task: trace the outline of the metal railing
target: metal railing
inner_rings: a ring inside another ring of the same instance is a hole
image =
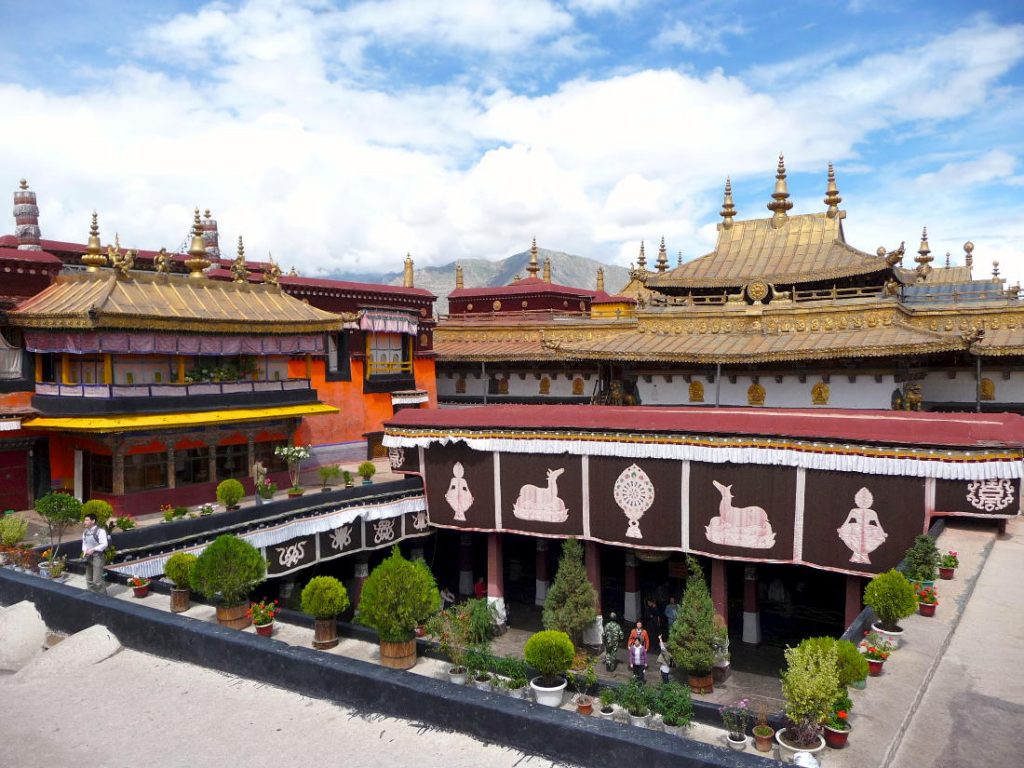
[[[286,380],[177,384],[154,384],[135,385],[77,384],[71,385],[47,383],[35,383],[35,395],[65,397],[76,397],[105,399],[129,397],[178,397],[200,395],[223,395],[245,393],[273,392],[311,389],[311,384],[309,379],[286,379]]]

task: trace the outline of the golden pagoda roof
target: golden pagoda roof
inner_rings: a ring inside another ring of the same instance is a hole
[[[318,333],[342,329],[342,317],[314,307],[283,292],[275,286],[196,279],[183,276],[132,271],[126,279],[109,270],[59,275],[55,283],[8,313],[9,322],[14,326],[60,330],[75,329],[143,329],[171,332],[192,332],[256,334]]]
[[[787,216],[781,224],[775,219],[770,218],[736,221],[727,227],[721,224],[715,251],[663,273],[648,273],[645,286],[655,290],[669,288],[720,288],[739,287],[757,279],[774,284],[782,290],[785,286],[879,272],[890,268],[884,258],[855,249],[846,243],[840,213],[830,218],[825,212]]]

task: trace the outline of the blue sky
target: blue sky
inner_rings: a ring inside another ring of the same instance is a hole
[[[661,2],[657,0],[405,0],[273,2],[269,0],[149,3],[54,0],[32,5],[0,0],[0,96],[8,106],[0,165],[11,191],[23,175],[39,195],[44,238],[82,240],[93,208],[98,209],[104,238],[139,247],[175,247],[184,240],[194,204],[214,211],[226,251],[242,233],[252,258],[268,253],[305,274],[398,270],[407,250],[421,266],[471,257],[499,258],[525,249],[534,235],[540,245],[626,266],[644,239],[690,258],[712,250],[725,176],[731,175],[740,218],[765,216],[778,152],[785,152],[796,213],[822,210],[827,162],[836,166],[848,241],[867,252],[905,240],[913,252],[926,225],[934,255],[961,263],[963,241],[975,241],[976,274],[988,274],[993,258],[1011,282],[1024,277],[1024,172],[1019,161],[1024,148],[1024,12],[1017,3],[953,2]]]

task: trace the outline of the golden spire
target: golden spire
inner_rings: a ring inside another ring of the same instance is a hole
[[[661,273],[666,271],[668,267],[668,260],[664,237],[662,236],[656,264],[658,273]]]
[[[773,199],[766,207],[773,212],[773,227],[777,228],[783,225],[787,217],[787,211],[793,208],[793,203],[789,197],[783,153],[779,154],[775,187],[771,196]]]
[[[945,268],[949,269],[951,266],[951,256],[949,251],[947,250],[946,254],[945,263]]]
[[[992,272],[993,281],[998,281],[1000,272],[999,269],[999,260],[993,260],[992,265],[993,265]]]
[[[28,183],[26,179],[22,178],[19,183],[19,188],[24,191],[24,190],[28,190]]]
[[[637,268],[642,271],[646,271],[646,265],[645,246],[642,240],[641,243],[637,263]]]
[[[928,242],[927,229],[925,226],[922,232],[922,237],[919,249],[918,254],[914,259],[918,266],[916,270],[923,280],[932,269],[930,263],[933,259]]]
[[[543,268],[543,272],[542,276],[544,281],[550,283],[552,282],[552,267],[550,257],[546,256],[544,261]]]
[[[407,255],[404,263],[403,282],[403,287],[410,288],[414,287],[414,264],[410,253],[407,252]]]
[[[973,251],[975,246],[970,240],[964,243],[963,248],[965,252],[965,264],[968,269],[973,268]]]
[[[264,284],[279,287],[279,283],[278,281],[281,275],[281,270],[280,268],[273,259],[272,254],[268,253],[269,267],[264,270]]]
[[[194,210],[194,217],[191,243],[188,251],[189,259],[185,261],[185,265],[189,270],[189,277],[195,279],[205,278],[205,269],[210,266],[202,236],[202,224],[197,206]]]
[[[94,210],[92,214],[92,220],[90,228],[90,233],[85,254],[81,258],[81,262],[87,266],[87,271],[92,272],[98,272],[99,268],[107,264],[107,258],[102,252],[99,233],[97,212]]]
[[[539,272],[538,257],[538,251],[536,243],[536,238],[533,238],[530,253],[530,261],[527,270],[531,277],[536,277],[538,270]]]
[[[679,252],[678,250],[677,262],[677,266],[682,266],[683,262],[683,255],[681,249]]]
[[[236,257],[232,264],[231,271],[233,277],[233,281],[237,283],[246,283],[249,272],[245,265],[245,260],[243,238],[240,234],[238,238],[237,253]]]
[[[604,270],[602,266],[597,269],[596,288],[597,291],[605,291],[604,274]]]
[[[728,229],[732,227],[734,218],[736,214],[736,210],[733,202],[731,184],[731,178],[727,176],[724,195],[723,206],[720,214],[723,218],[722,225],[724,229]]]
[[[831,161],[828,165],[828,182],[826,194],[824,201],[828,207],[826,214],[828,218],[835,218],[839,211],[838,206],[842,200],[837,188],[834,170]]]
[[[463,267],[457,263],[455,273],[455,288],[460,289],[464,288],[464,284]]]

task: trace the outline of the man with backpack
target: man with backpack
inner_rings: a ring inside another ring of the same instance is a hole
[[[83,520],[82,555],[86,562],[86,579],[89,590],[106,595],[106,588],[104,577],[105,557],[104,553],[108,546],[109,542],[106,530],[97,524],[96,514],[85,514]]]

